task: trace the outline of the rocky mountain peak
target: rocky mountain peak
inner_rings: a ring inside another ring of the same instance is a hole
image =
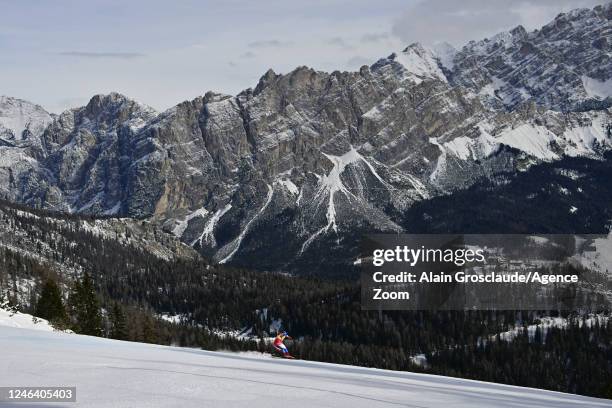
[[[123,95],[116,92],[112,92],[108,94],[98,94],[93,96],[85,107],[86,112],[94,116],[97,115],[103,111],[116,108],[126,103],[130,103],[130,99]]]
[[[432,79],[447,82],[447,78],[441,69],[442,65],[438,58],[433,50],[417,42],[409,45],[400,53],[393,53],[388,59],[398,63],[406,72],[407,77],[418,84],[425,80],[430,80]]]
[[[509,31],[512,36],[516,38],[523,38],[527,35],[527,31],[522,25],[518,25]]]
[[[233,96],[225,94],[209,91],[205,93],[203,100],[204,103],[209,103],[220,102],[227,99],[232,98],[233,98]]]
[[[317,78],[319,73],[315,70],[307,66],[300,66],[290,72],[285,76],[281,76],[281,81],[283,85],[298,89],[310,86]]]
[[[438,42],[432,46],[431,50],[443,68],[451,72],[454,66],[454,59],[458,51],[454,46],[447,42]]]
[[[155,110],[131,99],[117,92],[112,92],[108,94],[100,94],[93,96],[85,107],[79,112],[89,119],[101,122],[107,121],[122,122],[137,117],[144,119],[149,119],[156,114]]]
[[[53,119],[53,116],[40,106],[20,99],[6,96],[0,96],[0,138],[7,143],[18,144],[27,143],[28,139],[40,137],[44,130]]]
[[[612,20],[612,2],[609,2],[603,5],[599,5],[594,8],[594,11],[600,15],[604,18],[608,20]]]
[[[414,52],[420,55],[424,55],[427,52],[424,46],[419,42],[415,42],[410,44],[405,48],[401,51],[404,53]]]
[[[253,93],[256,95],[262,92],[262,90],[275,81],[280,75],[276,74],[274,70],[270,68],[260,79],[258,82],[257,86],[255,88]]]

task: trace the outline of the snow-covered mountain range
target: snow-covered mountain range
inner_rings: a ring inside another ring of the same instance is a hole
[[[32,206],[72,213],[148,218],[220,263],[247,264],[258,268],[307,272],[339,254],[346,258],[363,232],[410,230],[401,221],[401,214],[414,203],[459,190],[499,173],[520,171],[532,165],[571,156],[600,157],[612,145],[612,4],[561,14],[539,30],[528,32],[520,26],[482,41],[471,42],[458,51],[447,45],[430,48],[415,43],[356,72],[321,72],[302,66],[283,76],[269,70],[254,88],[233,96],[210,92],[160,113],[119,94],[95,95],[87,105],[53,116],[34,104],[7,97],[0,98],[0,197]]]

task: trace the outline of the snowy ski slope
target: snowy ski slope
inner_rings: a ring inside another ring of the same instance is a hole
[[[612,407],[612,401],[538,390],[443,377],[311,362],[284,360],[245,355],[123,342],[85,336],[4,326],[0,326],[0,353],[3,361],[0,377],[0,386],[77,386],[77,403],[54,404],[33,406],[97,407],[225,407],[267,407],[287,404],[293,408],[304,407],[411,407],[415,408],[436,407],[472,408],[487,407]],[[9,404],[0,402],[1,407],[25,408],[28,404]]]

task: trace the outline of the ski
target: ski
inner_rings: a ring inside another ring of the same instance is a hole
[[[276,355],[272,354],[271,356],[272,358],[281,359],[297,359],[293,356],[289,355]]]

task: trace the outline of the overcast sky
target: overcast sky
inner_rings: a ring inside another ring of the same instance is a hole
[[[256,85],[258,79],[269,67],[282,74],[302,64],[322,70],[354,70],[417,41],[428,44],[445,40],[458,47],[471,39],[480,39],[521,24],[528,29],[538,28],[559,13],[577,7],[591,7],[604,1],[578,0],[375,0],[266,0],[172,1],[150,0],[54,0],[0,0],[0,94],[18,97],[37,103],[54,112],[85,104],[93,94],[117,91],[160,110],[203,94],[209,90],[232,94]]]

